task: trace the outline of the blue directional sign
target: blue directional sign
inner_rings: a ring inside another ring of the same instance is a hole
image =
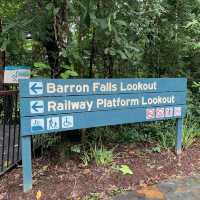
[[[33,135],[60,132],[70,130],[120,124],[140,122],[147,122],[172,119],[177,119],[177,144],[176,149],[177,153],[181,153],[182,137],[182,127],[183,121],[186,111],[186,100],[187,80],[184,78],[149,78],[144,79],[85,79],[59,80],[51,79],[41,80],[33,79],[20,81],[20,102],[21,124],[22,150],[23,169],[24,181],[24,191],[28,191],[32,187],[31,166],[31,161],[30,136]]]
[[[146,107],[147,108],[151,106],[168,106],[178,104],[176,105],[181,105],[185,102],[186,98],[186,92],[168,92],[156,93],[158,92],[153,93],[152,93],[124,94],[116,95],[118,94],[108,95],[90,95],[86,97],[85,95],[77,96],[67,96],[61,97],[63,96],[53,97],[43,97],[43,100],[38,100],[38,98],[25,98],[21,99],[21,104],[23,104],[23,107],[21,107],[21,116],[28,117],[35,116],[36,113],[42,113],[45,115],[69,113],[80,112],[100,111],[107,110],[112,110],[129,108],[130,109]],[[31,111],[29,108],[31,103]]]
[[[69,79],[65,80],[59,79],[46,79],[41,80],[33,79],[29,82],[30,81],[25,81],[21,82],[21,87],[23,84],[23,88],[20,92],[21,96],[26,97],[34,97],[40,95],[44,97],[51,96],[51,97],[60,96],[70,96],[74,95],[78,96],[83,95],[108,94],[118,94],[124,93],[128,94],[139,93],[146,93],[157,92],[161,93],[164,92],[168,92],[185,91],[187,80],[183,78],[182,79],[176,78],[150,78],[148,79],[89,79]]]

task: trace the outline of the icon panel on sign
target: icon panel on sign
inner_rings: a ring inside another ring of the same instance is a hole
[[[174,116],[177,117],[181,117],[182,113],[182,108],[180,107],[174,107]]]
[[[30,95],[39,95],[43,94],[43,83],[41,82],[30,82],[29,85],[29,91]]]
[[[40,113],[44,113],[44,101],[40,100],[42,101],[31,101],[30,104],[30,112],[33,114]]]
[[[44,131],[44,119],[43,118],[39,118],[37,119],[31,119],[31,132],[37,132]]]
[[[156,118],[158,119],[166,117],[165,116],[165,109],[163,108],[156,108]]]
[[[173,117],[173,107],[168,107],[166,108],[165,109],[165,117],[169,118],[172,117]]]
[[[62,128],[70,128],[74,127],[74,117],[72,116],[62,116]]]
[[[150,120],[155,118],[155,109],[146,109],[146,119]]]
[[[51,117],[47,118],[47,130],[55,130],[59,129],[60,125],[59,127],[59,117]]]

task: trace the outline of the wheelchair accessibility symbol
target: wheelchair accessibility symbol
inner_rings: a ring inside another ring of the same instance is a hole
[[[72,128],[74,125],[74,117],[72,116],[63,116],[62,119],[62,128]]]

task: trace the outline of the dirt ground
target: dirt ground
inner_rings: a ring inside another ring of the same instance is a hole
[[[73,199],[80,200],[85,199],[86,196],[92,193],[102,193],[102,199],[106,199],[107,194],[109,194],[120,189],[128,189],[133,190],[150,185],[154,184],[161,180],[167,179],[171,177],[192,175],[200,173],[200,139],[190,148],[184,151],[178,158],[173,151],[163,151],[159,153],[146,152],[143,145],[120,145],[116,148],[114,153],[115,155],[114,161],[115,165],[123,164],[128,165],[133,172],[133,175],[124,175],[121,173],[114,170],[112,166],[102,167],[98,167],[94,164],[84,167],[78,156],[74,156],[61,163],[57,159],[56,155],[33,160],[33,190],[26,194],[23,194],[22,189],[22,168],[19,166],[0,178],[0,200],[8,199],[9,200],[32,200],[36,199],[49,200],[62,200]]]

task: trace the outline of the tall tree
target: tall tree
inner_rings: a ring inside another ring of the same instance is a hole
[[[5,51],[2,49],[0,49],[0,83],[3,82],[3,76],[4,74],[3,73],[5,65]],[[2,32],[2,21],[0,17],[0,35]]]

